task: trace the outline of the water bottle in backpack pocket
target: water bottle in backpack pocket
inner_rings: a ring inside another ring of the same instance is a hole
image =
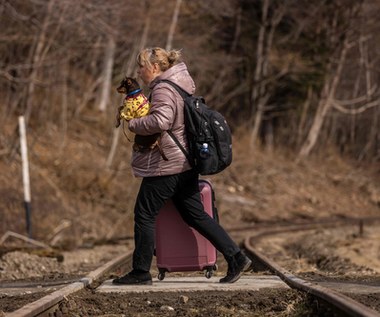
[[[208,147],[208,143],[202,143],[202,144],[199,155],[201,160],[207,159],[210,155],[209,149]]]
[[[209,174],[209,171],[214,171],[218,166],[219,158],[218,160],[217,150],[215,147],[213,142],[209,142],[209,143],[204,142],[202,143],[196,143],[197,149],[197,151],[193,151],[197,154],[195,157],[195,165],[197,169],[197,170],[201,175],[208,174]]]

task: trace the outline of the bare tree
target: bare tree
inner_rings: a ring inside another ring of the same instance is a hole
[[[298,160],[302,159],[309,155],[317,143],[319,137],[329,115],[335,110],[344,115],[350,114],[352,116],[347,118],[342,117],[342,120],[350,123],[345,129],[349,131],[355,131],[354,127],[362,120],[357,116],[374,107],[373,123],[365,146],[363,150],[362,154],[368,151],[375,144],[370,140],[375,140],[378,129],[378,118],[377,113],[379,106],[378,87],[373,84],[370,64],[368,56],[368,47],[367,42],[368,36],[364,36],[357,32],[358,13],[363,11],[361,7],[354,3],[352,7],[343,9],[347,23],[347,29],[342,33],[338,30],[331,32],[330,43],[334,43],[340,49],[336,67],[334,67],[335,62],[334,55],[330,56],[329,71],[325,80],[322,92],[313,121],[307,136],[299,151]],[[344,90],[351,86],[346,78],[352,68],[354,72],[353,77],[355,78],[352,91],[353,98],[346,100],[339,100],[339,95],[344,94]],[[359,63],[348,63],[346,58],[350,55],[352,61],[359,60]],[[342,18],[337,13],[333,22],[333,26],[337,24],[337,20]],[[355,55],[352,48],[359,47],[359,56]],[[339,44],[339,36],[344,38],[342,44]],[[364,95],[358,97],[362,85],[363,94]],[[359,65],[359,73],[356,68],[355,65]],[[362,75],[364,84],[361,85],[361,81]],[[351,136],[354,137],[354,132],[351,132]],[[340,142],[347,142],[347,140],[339,141]]]
[[[151,14],[147,7],[147,10],[144,22],[142,34],[141,38],[137,39],[133,49],[127,62],[125,67],[123,67],[123,72],[125,71],[125,76],[131,76],[135,73],[136,67],[136,57],[139,51],[146,45],[148,34],[150,29],[151,21]],[[111,168],[116,152],[118,146],[120,133],[120,129],[124,129],[124,123],[120,127],[113,130],[113,134],[111,146],[106,162],[106,168]],[[116,118],[116,113],[115,116]]]
[[[168,34],[166,46],[166,50],[168,50],[172,49],[172,44],[176,26],[178,21],[178,18],[182,1],[183,0],[176,0],[176,3],[175,8],[173,14],[172,20]]]
[[[108,39],[107,45],[105,49],[104,65],[102,78],[101,93],[98,109],[103,113],[106,109],[107,105],[109,102],[109,96],[110,92],[113,68],[116,45],[113,35],[110,35]]]
[[[318,104],[317,111],[315,115],[313,123],[310,129],[306,139],[301,148],[299,152],[299,160],[309,155],[311,151],[315,145],[319,136],[322,126],[327,115],[331,108],[342,73],[343,67],[346,60],[347,52],[351,45],[348,43],[348,39],[346,38],[340,53],[338,64],[336,71],[331,81],[327,78],[324,85],[321,98]]]
[[[46,14],[42,23],[39,35],[36,39],[35,48],[32,58],[31,63],[31,72],[29,78],[28,90],[26,102],[25,117],[26,122],[28,122],[32,111],[34,99],[35,86],[37,82],[37,76],[39,69],[42,65],[43,55],[45,55],[48,49],[47,42],[48,44],[48,40],[47,36],[51,21],[53,20],[53,16],[54,8],[56,0],[49,0],[47,8]]]
[[[257,43],[256,60],[256,66],[253,78],[254,80],[251,97],[251,103],[254,110],[253,126],[251,133],[251,146],[255,146],[264,115],[266,105],[271,93],[268,88],[270,72],[269,57],[271,53],[274,36],[276,28],[285,14],[285,6],[283,5],[275,8],[275,12],[269,19],[268,12],[270,3],[269,0],[263,0],[261,20]],[[286,74],[287,68],[285,68],[281,71]]]
[[[65,139],[70,131],[71,120],[88,120],[101,124],[106,123],[114,135],[106,166],[111,167],[115,155],[120,131],[111,128],[116,109],[107,106],[116,99],[121,102],[113,87],[123,76],[135,74],[135,58],[141,47],[157,45],[172,48],[174,44],[183,50],[186,61],[197,85],[197,93],[202,94],[210,105],[224,112],[233,126],[248,125],[252,145],[263,136],[265,144],[298,147],[300,157],[305,157],[318,148],[318,144],[337,142],[341,143],[350,142],[345,148],[354,157],[362,160],[377,156],[379,145],[379,90],[377,86],[379,63],[377,56],[380,24],[377,19],[380,6],[376,0],[363,0],[361,20],[355,16],[359,3],[353,0],[321,1],[316,0],[258,1],[208,0],[180,1],[147,0],[137,3],[119,0],[109,2],[68,0],[30,1],[15,0],[0,2],[1,21],[0,70],[1,126],[10,125],[16,115],[25,112],[31,125],[38,121],[43,126],[49,121],[59,126],[62,138],[58,143],[64,151],[67,145]],[[1,148],[11,148],[9,135],[0,134]]]

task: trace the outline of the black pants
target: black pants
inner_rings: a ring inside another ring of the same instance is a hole
[[[166,201],[171,198],[185,222],[196,230],[212,243],[218,251],[222,253],[226,258],[234,255],[241,250],[234,242],[220,225],[204,211],[200,196],[198,181],[198,174],[191,170],[182,173],[168,176],[146,177],[142,181],[135,205],[135,226],[134,230],[135,246],[133,257],[133,270],[149,271],[150,269],[154,250],[155,228],[155,221],[159,211]]]

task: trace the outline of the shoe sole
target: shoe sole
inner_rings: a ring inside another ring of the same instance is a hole
[[[151,285],[153,284],[151,280],[147,281],[143,281],[136,283],[127,283],[113,280],[112,283],[112,284],[119,285]]]
[[[247,262],[241,270],[238,275],[237,275],[232,279],[231,280],[226,282],[221,282],[220,280],[220,283],[233,283],[239,280],[241,276],[243,273],[244,272],[250,271],[249,270],[252,264],[252,262],[249,258]]]
[[[245,265],[243,268],[242,272],[246,272],[250,270],[252,264],[252,260],[249,259],[249,260]]]

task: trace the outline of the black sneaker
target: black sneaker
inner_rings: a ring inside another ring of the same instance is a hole
[[[240,277],[242,273],[249,270],[251,266],[252,262],[252,261],[241,252],[239,252],[234,256],[230,258],[227,260],[228,264],[228,268],[227,275],[221,279],[220,279],[219,283],[233,283],[237,281]]]
[[[132,271],[131,272],[121,277],[117,278],[115,278],[112,282],[113,284],[126,285],[152,285],[152,277],[150,273],[148,272],[139,273]]]

